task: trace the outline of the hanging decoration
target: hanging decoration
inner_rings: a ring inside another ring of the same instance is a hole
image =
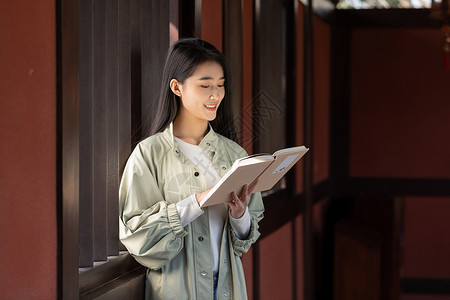
[[[442,30],[444,37],[444,48],[443,46],[444,54],[444,65],[447,70],[450,70],[450,12],[450,0],[432,0],[431,11],[430,17],[437,19],[443,20],[444,25],[442,26]]]
[[[446,70],[450,70],[450,26],[447,22],[442,28],[442,32],[443,32],[445,38],[444,47],[445,62],[445,66]]]

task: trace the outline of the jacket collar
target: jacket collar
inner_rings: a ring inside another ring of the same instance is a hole
[[[217,135],[210,124],[208,122],[209,126],[209,130],[200,143],[199,146],[203,149],[215,152],[217,152],[216,150],[218,146],[218,137]],[[171,146],[172,150],[179,154],[180,151],[179,146],[177,142],[175,142],[175,140],[173,132],[173,122],[171,122],[167,128],[163,131],[163,133],[168,139]]]

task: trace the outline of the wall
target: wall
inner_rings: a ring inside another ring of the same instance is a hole
[[[405,225],[404,240],[405,244],[404,263],[404,277],[410,277],[450,278],[450,227],[448,223],[448,213],[450,210],[450,197],[428,197],[410,196],[405,198]]]
[[[313,39],[314,77],[314,132],[312,150],[314,154],[313,176],[315,185],[329,178],[329,120],[330,80],[330,27],[316,15],[313,20],[314,40]]]
[[[450,103],[449,99],[450,89],[450,72],[444,69],[443,52],[443,37],[440,29],[362,29],[353,31],[352,58],[351,132],[350,167],[351,176],[389,177],[444,178],[450,178],[450,142],[448,138]],[[384,45],[381,47],[374,47],[374,45]]]
[[[351,176],[358,177],[410,178],[423,179],[450,179],[450,141],[448,137],[450,126],[449,114],[450,110],[450,72],[444,69],[443,50],[443,37],[440,29],[356,29],[352,35],[352,73],[350,169]],[[403,277],[450,277],[450,262],[448,255],[450,248],[448,237],[450,233],[447,219],[444,212],[450,211],[450,202],[448,197],[439,197],[404,195],[404,208]],[[415,299],[413,295],[405,299]]]
[[[55,1],[0,1],[0,88],[0,152],[1,164],[0,197],[2,205],[0,212],[0,254],[2,261],[0,272],[0,290],[4,299],[55,299],[57,294],[57,231],[56,208],[56,34]]]

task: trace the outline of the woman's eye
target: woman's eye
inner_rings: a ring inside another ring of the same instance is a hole
[[[209,86],[201,85],[202,88],[209,88]]]
[[[224,84],[220,85],[217,86],[221,88],[224,87]]]

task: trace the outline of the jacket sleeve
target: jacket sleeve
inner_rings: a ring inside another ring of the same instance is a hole
[[[243,240],[239,239],[233,229],[230,225],[231,239],[235,255],[240,256],[248,251],[252,244],[256,242],[260,235],[259,228],[259,221],[263,218],[264,208],[260,191],[251,195],[250,201],[248,206],[251,219],[250,231],[247,237]]]
[[[165,200],[158,186],[156,178],[156,169],[145,160],[142,153],[141,145],[138,145],[130,157],[124,170],[119,190],[119,228],[120,240],[127,248],[131,255],[135,257],[138,262],[147,267],[153,269],[159,269],[178,254],[183,247],[184,243],[183,237],[188,234],[181,225],[179,216],[176,208],[176,204],[168,204]]]
[[[235,255],[240,256],[248,251],[252,244],[256,242],[260,235],[259,228],[259,222],[264,216],[264,207],[260,191],[251,195],[248,207],[251,219],[250,227],[250,231],[248,235],[245,239],[238,239],[237,235],[231,225],[229,230],[234,251]],[[241,148],[241,152],[238,157],[243,157],[248,156],[244,149]]]

